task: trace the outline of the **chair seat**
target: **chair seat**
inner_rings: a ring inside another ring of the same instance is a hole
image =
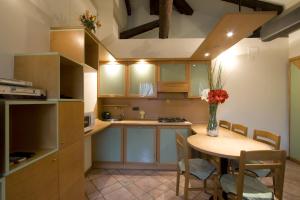
[[[249,171],[249,172],[254,174],[258,177],[266,177],[270,175],[271,174],[271,170],[269,169],[256,169],[254,170],[246,170]],[[233,170],[237,171],[239,168],[239,162],[236,160],[232,160],[231,162],[231,166]],[[260,164],[263,162],[257,161],[252,161],[248,162],[248,164]]]
[[[215,170],[215,169],[214,165],[213,165],[206,160],[196,158],[198,159],[189,159],[190,174],[191,174],[201,180],[206,180]],[[182,174],[185,170],[185,165],[183,161],[179,161],[178,165],[181,172]]]
[[[267,187],[256,178],[248,176],[244,176],[244,182],[243,199],[248,200],[273,200],[274,196],[272,190]],[[233,194],[236,195],[237,193],[236,189],[237,187],[236,185],[237,175],[226,174],[221,177],[220,181],[223,191],[229,194]]]

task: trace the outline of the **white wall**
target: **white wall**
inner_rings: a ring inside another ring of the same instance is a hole
[[[90,0],[24,0],[20,1],[16,0],[1,0],[0,13],[0,22],[1,26],[0,35],[0,77],[13,78],[13,54],[20,53],[40,52],[49,51],[49,30],[51,26],[70,26],[79,25],[79,15],[83,13],[87,9],[96,14],[96,10]]]
[[[294,32],[289,35],[289,57],[291,58],[300,56],[300,30],[299,30],[295,32]]]
[[[244,39],[217,59],[222,62],[224,66],[225,88],[229,93],[229,99],[219,107],[218,116],[219,119],[225,119],[235,123],[241,123],[249,127],[249,134],[252,138],[253,129],[259,129],[266,130],[280,134],[282,137],[282,147],[288,151],[288,62],[288,38],[282,38],[266,43],[262,42],[258,39]]]

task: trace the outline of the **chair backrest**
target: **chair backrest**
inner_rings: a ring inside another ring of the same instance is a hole
[[[184,164],[185,171],[188,175],[189,173],[189,160],[188,162],[189,155],[188,148],[187,144],[186,139],[180,132],[176,132],[176,141],[177,157],[177,161],[178,165],[183,164]],[[178,167],[180,168],[179,165]]]
[[[247,136],[248,132],[248,127],[244,126],[240,124],[232,124],[231,130],[236,133],[240,134],[244,136]]]
[[[254,132],[253,139],[257,141],[262,142],[271,146],[276,150],[278,150],[280,149],[281,137],[281,136],[274,134],[270,132],[259,130],[254,130]]]
[[[286,157],[286,152],[282,150],[266,150],[264,151],[241,151],[240,155],[239,166],[239,172],[237,180],[237,198],[238,200],[242,200],[244,183],[245,170],[265,169],[269,169],[274,173],[275,181],[274,180],[275,196],[280,200],[282,200],[284,177]],[[264,161],[262,162],[256,162],[254,165],[253,162],[248,162],[251,161]]]
[[[227,121],[223,120],[220,120],[219,122],[219,126],[223,128],[229,129],[230,131],[231,127],[231,123]]]

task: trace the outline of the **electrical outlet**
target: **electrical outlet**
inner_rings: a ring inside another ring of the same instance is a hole
[[[138,107],[132,107],[132,110],[135,111],[139,111],[141,109]]]

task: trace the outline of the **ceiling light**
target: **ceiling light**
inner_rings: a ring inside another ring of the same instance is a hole
[[[228,33],[227,31],[227,35],[226,33],[227,37],[229,37],[229,38],[233,36],[235,34],[231,31],[229,31]]]
[[[210,56],[210,53],[205,53],[204,56],[206,57]]]

